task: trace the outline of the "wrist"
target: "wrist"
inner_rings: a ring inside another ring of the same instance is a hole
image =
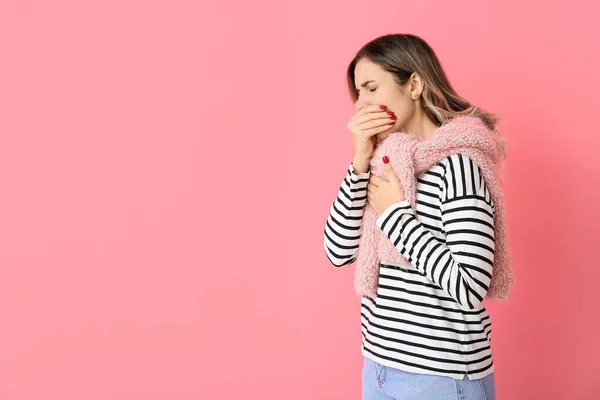
[[[356,174],[363,173],[368,171],[370,166],[370,157],[366,157],[361,155],[355,155],[352,162],[354,169]]]

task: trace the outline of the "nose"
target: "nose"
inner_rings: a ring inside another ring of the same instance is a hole
[[[359,99],[358,99],[355,104],[355,109],[358,110],[363,107],[366,106],[371,105],[371,102]]]

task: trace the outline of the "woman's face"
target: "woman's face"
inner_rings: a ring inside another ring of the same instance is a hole
[[[394,79],[393,75],[368,59],[363,58],[356,64],[355,71],[355,86],[358,91],[359,96],[354,108],[358,111],[362,106],[372,105],[385,105],[388,111],[393,112],[397,118],[393,126],[389,129],[377,135],[379,141],[392,132],[400,130],[407,126],[415,114],[417,103],[415,99],[411,98],[411,80],[403,88]],[[413,92],[417,91],[416,87]]]

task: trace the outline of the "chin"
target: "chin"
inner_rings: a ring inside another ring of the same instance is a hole
[[[396,131],[394,130],[392,131],[386,132],[377,134],[377,140],[380,141],[384,139],[390,135],[391,134],[396,133]]]

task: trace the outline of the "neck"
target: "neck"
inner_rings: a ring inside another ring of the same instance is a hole
[[[416,136],[421,140],[425,139],[430,136],[438,127],[436,123],[419,107],[418,110],[414,117],[408,125],[407,123],[406,130],[407,132]]]

